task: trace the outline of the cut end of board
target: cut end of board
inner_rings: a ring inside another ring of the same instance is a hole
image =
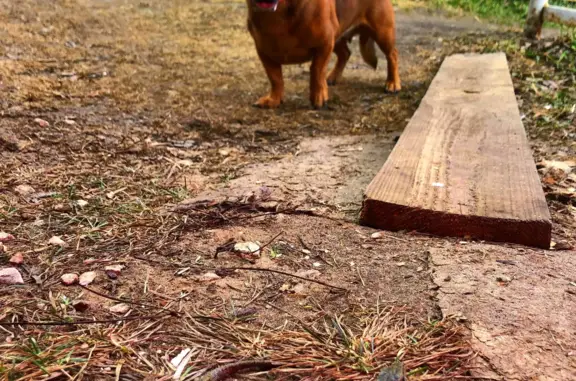
[[[488,54],[457,54],[445,59],[420,105],[384,165],[367,188],[360,218],[360,224],[380,229],[416,231],[439,236],[466,237],[488,241],[513,243],[549,249],[551,237],[550,216],[540,181],[520,116],[506,57],[503,53]]]
[[[546,249],[550,248],[552,226],[550,221],[545,219],[539,220],[526,220],[500,219],[482,216],[464,215],[434,211],[389,203],[365,198],[360,216],[361,225],[383,230],[394,231],[414,231],[439,236],[448,236],[468,239],[472,238],[492,242],[505,242]]]

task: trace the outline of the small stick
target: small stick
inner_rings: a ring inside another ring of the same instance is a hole
[[[274,242],[278,237],[284,233],[284,231],[282,231],[276,235],[269,241],[265,244],[257,249],[251,252],[252,255],[258,251],[260,251]]]
[[[118,298],[101,293],[100,292],[82,285],[78,285],[82,288],[88,291],[97,295],[114,301],[135,305],[152,308],[159,309],[170,313],[171,315],[180,316],[181,314],[180,312],[170,309],[159,306],[152,305],[144,303]]]
[[[366,286],[365,282],[363,278],[359,267],[357,267],[357,271],[362,284],[365,287]]]
[[[0,322],[0,326],[15,326],[19,325],[28,326],[69,326],[78,325],[101,324],[106,324],[120,322],[124,321],[141,320],[153,319],[161,317],[170,316],[170,314],[166,314],[164,315],[157,315],[135,316],[130,316],[121,318],[101,320],[81,320],[65,322],[65,321],[60,322],[54,321],[41,321],[33,322],[35,321],[5,322]]]
[[[253,360],[251,361],[241,361],[220,366],[204,375],[200,379],[200,381],[220,381],[225,380],[232,377],[237,373],[243,371],[251,370],[262,371],[267,371],[279,366],[268,361],[263,361]]]
[[[270,269],[266,268],[252,267],[228,267],[223,269],[234,270],[240,270],[255,271],[270,272],[284,275],[289,276],[300,279],[319,284],[327,287],[344,291],[348,291],[348,289],[336,286],[320,281],[312,279],[307,278],[293,274],[277,270]]]

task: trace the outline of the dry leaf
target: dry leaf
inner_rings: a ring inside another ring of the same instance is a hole
[[[97,275],[98,274],[94,271],[89,271],[91,272],[86,272],[81,274],[79,278],[79,284],[83,286],[86,286],[92,283],[96,277]]]

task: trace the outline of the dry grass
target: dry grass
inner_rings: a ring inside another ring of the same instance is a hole
[[[441,58],[438,51],[431,52],[417,40],[406,55],[418,64],[402,66],[406,91],[396,97],[381,94],[382,70],[371,72],[355,53],[345,74],[347,82],[332,90],[332,110],[316,112],[308,109],[306,66],[286,69],[288,99],[281,111],[255,111],[250,105],[268,86],[245,28],[243,2],[94,0],[18,1],[0,0],[0,179],[0,227],[17,238],[5,244],[7,252],[0,255],[0,265],[5,268],[12,253],[23,253],[24,262],[20,269],[27,284],[0,288],[0,315],[2,334],[0,376],[7,380],[57,379],[112,380],[142,380],[153,372],[158,378],[174,374],[169,360],[187,346],[198,354],[187,369],[187,379],[219,364],[246,358],[264,358],[282,364],[273,373],[276,377],[319,379],[369,379],[398,355],[416,379],[443,380],[465,377],[473,354],[468,348],[463,328],[449,319],[441,322],[418,321],[408,309],[353,309],[326,320],[271,327],[234,319],[221,306],[229,302],[217,296],[181,292],[174,271],[189,267],[194,274],[208,270],[195,262],[213,256],[195,246],[183,247],[177,243],[187,231],[201,232],[208,228],[242,225],[256,216],[269,218],[276,210],[246,202],[238,204],[219,204],[172,213],[173,207],[211,186],[225,184],[251,163],[273,160],[296,154],[301,136],[380,133],[402,129],[417,106]],[[118,281],[107,279],[93,287],[101,296],[84,289],[60,285],[62,273],[98,270],[105,264],[123,264],[130,268]],[[131,304],[126,316],[114,314],[102,307],[80,312],[75,302],[88,301],[104,307],[113,298]],[[141,262],[170,275],[171,284],[149,290],[147,273],[137,273]],[[471,42],[446,40],[442,55],[461,50]],[[68,244],[64,248],[47,244],[51,236],[59,236]],[[182,312],[194,306],[203,297],[195,317]],[[29,194],[15,191],[22,184],[34,188]],[[51,126],[41,128],[34,118],[45,119]],[[101,324],[75,324],[80,321],[97,319]],[[52,322],[56,325],[28,325],[24,323]],[[283,208],[284,212],[296,211],[294,205]],[[477,49],[489,44],[482,40]]]
[[[403,362],[413,380],[432,380],[465,379],[473,356],[467,342],[467,334],[463,327],[451,320],[422,322],[414,319],[405,308],[364,309],[359,307],[345,317],[329,317],[315,326],[300,325],[300,329],[281,327],[256,327],[238,320],[231,320],[221,317],[185,316],[175,326],[168,317],[139,322],[131,322],[107,328],[91,327],[82,329],[72,326],[49,330],[30,329],[11,342],[0,345],[4,361],[1,373],[7,380],[39,379],[48,374],[64,376],[71,379],[81,375],[86,379],[114,379],[137,380],[153,375],[155,379],[165,379],[175,371],[169,361],[185,348],[190,348],[192,356],[181,379],[193,380],[217,366],[244,359],[266,359],[279,366],[270,372],[276,379],[341,380],[362,380],[371,378],[397,358]]]

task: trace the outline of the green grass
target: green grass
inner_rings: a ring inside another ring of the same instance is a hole
[[[460,9],[464,11],[478,16],[485,19],[508,23],[516,23],[523,22],[527,14],[529,0],[427,0],[436,7],[445,8]],[[551,4],[560,6],[575,7],[576,3],[570,1],[560,0],[550,0]]]

